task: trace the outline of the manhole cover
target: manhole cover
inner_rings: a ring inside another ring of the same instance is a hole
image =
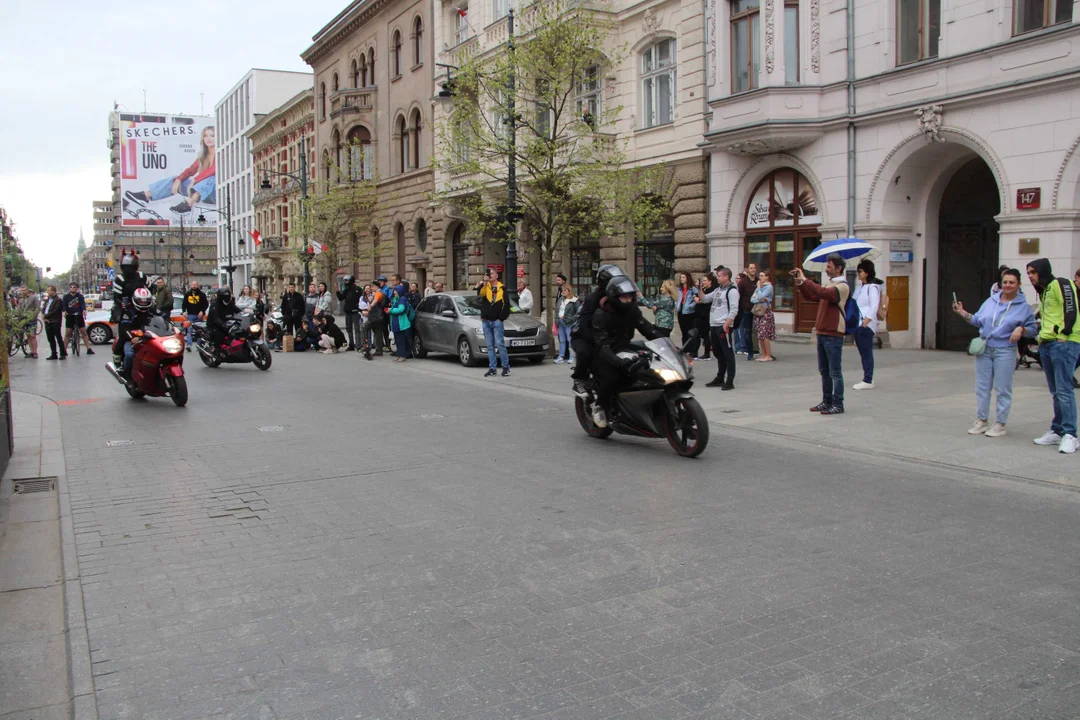
[[[55,477],[43,477],[41,478],[36,478],[20,479],[14,480],[14,494],[23,494],[41,492],[49,492],[55,488]]]
[[[122,440],[113,440],[107,441],[107,446],[111,447],[132,446],[136,444],[134,440],[126,439]]]
[[[422,414],[418,417],[425,420],[440,419],[445,419],[447,416],[440,414],[435,413],[431,414]]]
[[[282,432],[285,428],[282,426],[261,426],[257,428],[261,432]]]

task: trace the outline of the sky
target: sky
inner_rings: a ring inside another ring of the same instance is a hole
[[[201,5],[174,3],[120,3],[113,0],[3,0],[4,50],[0,55],[0,89],[4,110],[0,115],[0,205],[7,209],[25,253],[34,263],[60,273],[71,266],[81,227],[88,245],[93,237],[92,201],[112,198],[108,137],[108,115],[116,102],[122,111],[212,115],[215,103],[251,68],[311,71],[298,55],[311,44],[311,37],[349,4],[349,0],[218,2]]]

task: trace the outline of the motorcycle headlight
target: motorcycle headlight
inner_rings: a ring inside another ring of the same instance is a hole
[[[678,372],[669,368],[661,368],[654,370],[665,383],[677,382],[684,379],[681,373]]]
[[[249,332],[255,334],[261,332],[261,324],[255,323],[249,326]]]
[[[165,351],[171,354],[179,354],[183,352],[184,346],[184,341],[177,337],[172,337],[163,340],[162,346]]]

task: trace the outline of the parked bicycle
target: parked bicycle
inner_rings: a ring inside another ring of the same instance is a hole
[[[44,325],[40,317],[32,320],[14,314],[9,318],[8,339],[8,351],[9,357],[14,357],[21,349],[25,357],[30,357],[31,353],[29,341],[31,333],[36,336],[41,334],[44,330]]]

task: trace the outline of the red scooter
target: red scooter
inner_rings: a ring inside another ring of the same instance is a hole
[[[169,396],[177,406],[183,407],[188,399],[188,390],[182,366],[185,343],[183,336],[161,317],[154,317],[144,330],[132,331],[132,343],[135,351],[130,380],[125,379],[121,369],[116,368],[112,362],[106,363],[107,371],[121,383],[132,398],[138,399],[148,396],[156,397]]]

